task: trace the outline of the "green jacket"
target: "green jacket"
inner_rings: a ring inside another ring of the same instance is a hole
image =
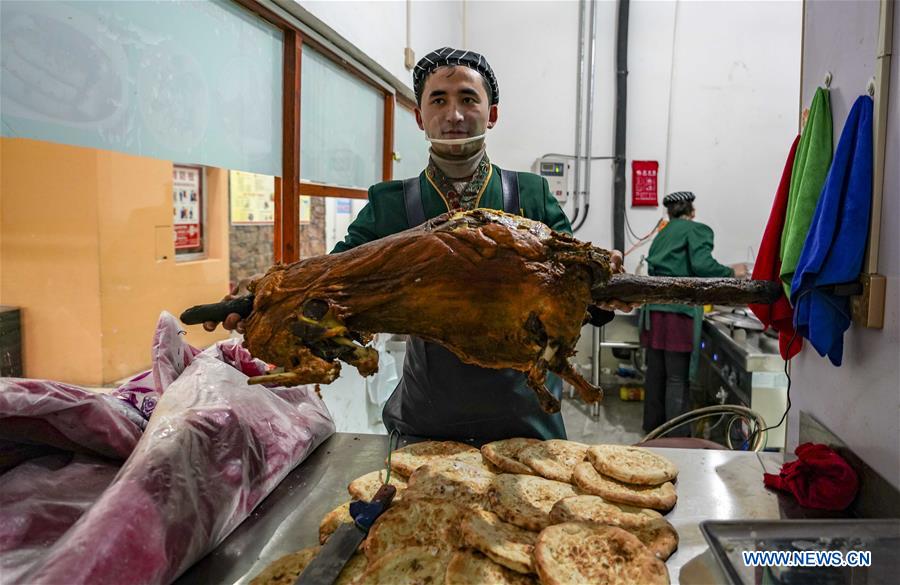
[[[711,228],[701,222],[677,218],[670,221],[666,227],[657,235],[652,244],[648,256],[648,271],[651,276],[716,277],[731,277],[734,273],[733,269],[718,262],[712,256],[714,234]],[[649,304],[642,307],[639,323],[639,327],[650,328],[649,311],[675,312],[693,317],[694,350],[691,357],[690,377],[695,378],[699,355],[699,345],[703,311],[701,307],[670,304]]]
[[[403,194],[402,181],[396,180],[374,184],[368,191],[369,202],[360,212],[348,229],[348,235],[334,247],[332,253],[345,251],[362,244],[408,229],[408,225]],[[571,234],[571,225],[556,199],[551,195],[547,181],[541,177],[532,173],[518,172],[519,192],[522,215],[530,219],[540,221],[555,230]],[[426,176],[424,170],[419,176],[421,191],[426,218],[430,219],[448,211],[448,205],[438,190]],[[475,207],[503,210],[502,189],[499,168],[493,164],[491,174]]]
[[[648,257],[649,274],[653,276],[718,277],[729,277],[733,275],[732,269],[717,262],[712,255],[714,235],[712,229],[702,223],[691,220],[677,218],[672,220],[656,237],[651,245]]]

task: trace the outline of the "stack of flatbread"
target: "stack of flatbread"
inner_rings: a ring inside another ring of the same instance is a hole
[[[646,449],[613,445],[587,445],[569,441],[516,438],[490,443],[479,449],[460,443],[431,441],[409,445],[392,453],[390,483],[398,487],[393,505],[373,524],[368,537],[338,579],[340,585],[431,583],[435,585],[499,585],[621,583],[669,583],[665,561],[677,548],[678,534],[663,515],[675,506],[676,467],[666,459]],[[293,584],[320,547],[311,547],[279,559],[251,581],[251,585]],[[353,499],[371,500],[387,474],[381,469],[351,481],[347,489]],[[320,523],[319,540],[322,545],[341,523],[352,522],[347,501],[330,512]]]

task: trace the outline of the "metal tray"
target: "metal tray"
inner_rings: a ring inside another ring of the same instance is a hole
[[[900,519],[875,520],[861,519],[828,519],[824,520],[739,521],[705,521],[700,523],[700,529],[710,546],[711,551],[732,585],[780,584],[789,585],[800,583],[869,585],[879,583],[896,584],[900,573]],[[849,551],[871,551],[871,565],[867,567],[748,567],[743,564],[742,551],[774,551],[835,550],[845,553]]]

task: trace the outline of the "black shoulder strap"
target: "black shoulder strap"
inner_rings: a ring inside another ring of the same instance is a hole
[[[503,204],[504,211],[517,215],[521,215],[518,180],[517,172],[500,169],[502,186]]]
[[[409,227],[412,228],[417,227],[426,221],[425,213],[421,195],[421,191],[419,177],[417,176],[403,181],[403,190],[406,213]]]

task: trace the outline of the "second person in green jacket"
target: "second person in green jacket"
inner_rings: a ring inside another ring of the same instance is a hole
[[[650,304],[641,308],[640,331],[641,344],[646,350],[646,373],[643,430],[649,432],[664,423],[690,410],[690,381],[696,368],[702,319],[702,307],[661,304]],[[747,274],[746,266],[742,264],[731,267],[720,264],[712,256],[714,235],[710,227],[694,220],[695,212],[693,204],[696,196],[691,192],[683,191],[669,194],[663,199],[670,221],[653,241],[647,258],[650,276],[713,277],[732,277],[745,278]],[[667,436],[689,436],[689,430],[686,426],[672,432]]]

